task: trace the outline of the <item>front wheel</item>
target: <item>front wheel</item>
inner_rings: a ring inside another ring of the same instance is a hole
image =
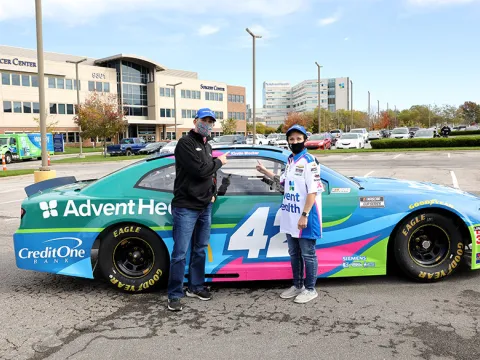
[[[126,154],[125,152],[126,156],[130,156],[133,155],[132,151],[130,149],[126,150]]]
[[[5,155],[5,160],[6,164],[10,164],[12,161],[12,157],[11,153],[7,152]]]
[[[168,251],[163,243],[156,234],[146,227],[130,224],[122,224],[112,229],[101,241],[99,252],[98,266],[101,274],[115,288],[127,292],[145,292],[166,284],[168,279],[169,261]]]
[[[451,275],[458,267],[462,260],[464,253],[464,245],[461,234],[451,218],[435,213],[424,212],[413,215],[402,222],[394,241],[395,257],[398,264],[402,271],[408,276],[420,282],[434,282]]]

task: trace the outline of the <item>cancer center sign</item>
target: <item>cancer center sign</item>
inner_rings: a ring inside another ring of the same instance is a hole
[[[5,58],[0,58],[0,64],[9,65],[19,66],[26,67],[37,67],[37,66],[36,62],[26,61],[19,60],[18,58],[9,59]]]

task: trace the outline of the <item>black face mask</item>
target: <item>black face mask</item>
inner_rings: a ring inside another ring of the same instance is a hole
[[[289,144],[289,147],[293,154],[295,154],[295,155],[301,152],[304,148],[304,146],[305,142],[300,142],[302,143]]]

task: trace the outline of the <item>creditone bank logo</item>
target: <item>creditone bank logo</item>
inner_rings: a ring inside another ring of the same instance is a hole
[[[342,90],[343,89],[345,88],[345,84],[344,83],[340,83],[339,86]]]
[[[38,250],[32,250],[27,247],[23,248],[18,251],[18,258],[25,260],[32,260],[32,264],[51,264],[68,263],[83,259],[86,257],[86,251],[78,248],[82,245],[82,239],[71,237],[61,237],[44,241],[43,244],[47,244],[42,249]]]
[[[62,212],[56,199],[48,202],[44,201],[39,203],[40,208],[44,219],[61,216],[64,217],[88,217],[128,215],[157,215],[162,216],[168,213],[171,214],[171,204],[168,205],[162,202],[156,202],[151,199],[149,200],[139,199],[138,203],[130,199],[128,202],[110,203],[94,203],[90,200],[80,202],[76,202],[73,200],[69,200],[66,204],[65,208]]]

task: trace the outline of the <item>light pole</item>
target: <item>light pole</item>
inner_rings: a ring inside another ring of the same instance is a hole
[[[165,84],[168,86],[172,86],[174,89],[174,101],[175,123],[175,141],[177,138],[177,116],[176,99],[176,86],[177,86],[183,83],[181,82],[177,82],[179,83],[171,84]]]
[[[370,103],[370,91],[368,91],[368,109],[367,113],[368,123],[369,128],[370,126],[370,114],[371,110]]]
[[[380,119],[380,113],[379,100],[377,100],[377,121],[381,120]]]
[[[260,38],[263,36],[253,34],[247,27],[246,30],[252,37],[253,41],[253,94],[253,144],[254,146],[256,142],[256,117],[255,110],[256,106],[255,99],[256,95],[255,88],[255,81],[256,83],[255,76],[255,40],[256,38]]]
[[[351,98],[351,128],[353,128],[353,82],[354,81],[350,80]]]
[[[322,66],[315,62],[316,65],[318,69],[318,132],[320,135],[321,131],[321,77],[320,73]]]
[[[78,61],[72,61],[68,60],[65,62],[75,64],[76,70],[76,78],[77,98],[77,112],[80,105],[80,99],[79,90],[80,86],[79,81],[79,77],[78,64],[87,60],[87,58],[85,58]],[[81,126],[79,126],[79,137],[80,149],[79,158],[84,158],[83,151],[83,140],[81,134]]]
[[[36,18],[37,53],[39,92],[40,123],[41,143],[41,164],[40,171],[49,171],[48,162],[46,127],[46,115],[45,92],[44,60],[43,43],[42,18],[42,7],[41,0],[35,0]]]

